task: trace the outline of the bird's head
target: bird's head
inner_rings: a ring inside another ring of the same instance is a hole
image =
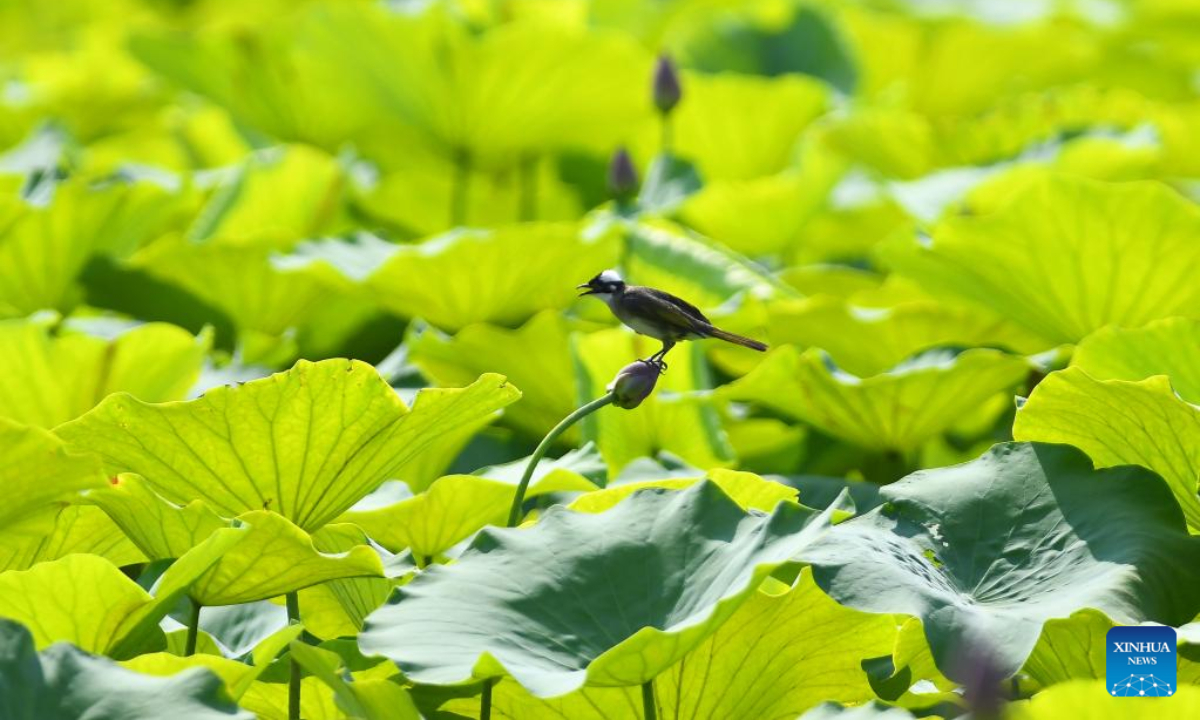
[[[625,283],[619,274],[614,270],[605,270],[594,277],[585,284],[578,285],[577,289],[583,290],[580,296],[591,295],[612,295],[624,291]]]

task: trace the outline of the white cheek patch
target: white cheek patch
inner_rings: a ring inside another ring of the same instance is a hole
[[[615,312],[616,308],[614,300],[614,296],[610,293],[604,292],[600,292],[596,293],[593,293],[593,296],[603,301]]]

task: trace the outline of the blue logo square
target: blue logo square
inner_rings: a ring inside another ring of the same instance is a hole
[[[1173,695],[1177,686],[1176,635],[1174,628],[1162,626],[1120,626],[1109,629],[1106,638],[1106,683],[1110,695],[1120,697],[1160,697]]]

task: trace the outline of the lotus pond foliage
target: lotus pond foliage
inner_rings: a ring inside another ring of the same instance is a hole
[[[0,565],[0,720],[266,720],[1007,718],[1200,717],[1200,93],[1200,7],[1185,1],[919,2],[904,0],[554,0],[310,1],[10,0],[0,3]],[[717,327],[769,345],[767,353],[712,340],[680,342],[663,366],[643,362],[660,348],[574,289],[605,270],[690,301]],[[1167,698],[1112,699],[1105,681],[1105,633],[1145,622],[1176,628],[1178,685]]]

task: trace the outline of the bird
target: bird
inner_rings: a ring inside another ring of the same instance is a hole
[[[708,338],[715,338],[764,353],[769,347],[764,343],[717,328],[693,305],[669,293],[650,287],[627,284],[618,272],[610,269],[598,274],[586,283],[578,285],[576,289],[583,290],[579,297],[591,295],[603,300],[615,316],[624,324],[639,334],[662,341],[662,349],[643,361],[658,366],[662,372],[666,370],[665,356],[678,341]]]

